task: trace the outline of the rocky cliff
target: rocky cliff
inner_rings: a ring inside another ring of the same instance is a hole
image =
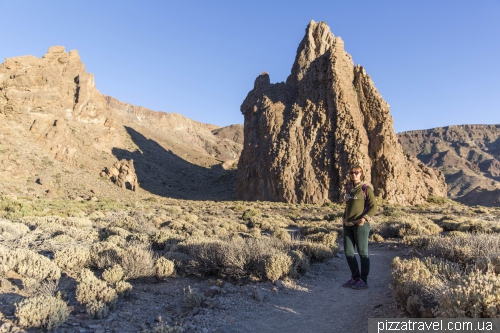
[[[100,176],[101,172],[123,159],[128,161],[133,160],[139,186],[136,195],[156,194],[169,197],[185,199],[229,199],[234,197],[235,170],[227,170],[226,165],[239,157],[243,145],[230,139],[238,136],[233,127],[221,128],[217,126],[196,122],[179,114],[159,112],[121,102],[109,96],[102,95],[96,88],[93,75],[86,71],[77,51],[66,52],[63,46],[54,46],[43,57],[25,56],[6,59],[0,66],[0,185],[0,193],[41,197],[50,193],[50,197],[82,197],[97,192],[113,196],[130,195],[127,190],[117,192],[118,188]]]
[[[398,134],[399,140],[405,152],[417,156],[422,162],[431,167],[439,168],[445,175],[448,186],[448,195],[455,200],[468,204],[477,204],[487,206],[500,206],[500,125],[463,125],[404,132]]]
[[[367,181],[372,183],[376,194],[389,201],[404,204],[420,203],[430,195],[446,196],[446,186],[443,175],[413,158],[405,156],[394,132],[388,104],[381,97],[370,78],[361,66],[355,66],[350,55],[345,52],[343,41],[333,35],[325,23],[311,21],[299,46],[291,73],[286,82],[271,84],[268,73],[261,74],[255,81],[253,90],[249,92],[241,107],[244,118],[244,147],[238,164],[237,183],[237,197],[246,200],[265,200],[304,203],[314,203],[328,200],[339,201],[343,197],[349,165],[360,164],[364,168]]]

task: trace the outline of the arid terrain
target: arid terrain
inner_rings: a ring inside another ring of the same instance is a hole
[[[75,49],[69,52],[60,46],[51,47],[43,57],[25,56],[6,59],[0,66],[0,332],[120,333],[145,332],[366,332],[369,317],[500,317],[500,291],[499,125],[479,126],[467,125],[395,134],[389,108],[362,67],[354,65],[340,38],[334,37],[325,23],[310,22],[287,83],[271,84],[267,73],[259,76],[242,107],[246,125],[218,126],[196,122],[179,114],[157,112],[100,94]],[[363,162],[378,199],[378,214],[371,223],[369,248],[372,266],[366,291],[340,287],[350,276],[343,252],[342,199],[348,164]]]

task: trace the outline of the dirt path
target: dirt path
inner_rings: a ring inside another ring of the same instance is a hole
[[[193,277],[181,277],[158,281],[154,279],[133,282],[134,287],[129,297],[119,299],[115,308],[107,318],[99,320],[88,318],[84,306],[78,304],[74,296],[74,280],[65,278],[60,286],[68,292],[69,305],[73,308],[71,317],[54,332],[61,333],[134,333],[153,328],[163,322],[173,326],[181,326],[184,333],[242,333],[281,332],[292,333],[323,332],[360,333],[367,332],[367,318],[402,317],[401,313],[396,309],[389,286],[390,280],[390,264],[395,256],[403,256],[410,250],[406,248],[395,248],[393,244],[369,244],[369,251],[371,258],[371,270],[369,278],[369,288],[364,290],[351,290],[340,285],[349,278],[350,274],[345,258],[335,258],[321,264],[314,264],[305,276],[298,280],[292,280],[281,286],[266,282],[237,285],[225,282],[219,285],[215,279],[204,279]],[[12,321],[14,311],[13,300],[8,300],[10,293],[0,294],[0,332],[26,332],[17,328]],[[206,298],[202,306],[194,309],[185,307],[184,291],[188,286],[205,294]],[[256,300],[256,294],[260,295],[264,300]],[[27,332],[38,332],[34,329]]]
[[[341,287],[342,283],[349,278],[350,273],[345,259],[336,258],[324,264],[313,267],[312,273],[308,278],[302,279],[297,283],[298,290],[276,297],[265,298],[261,307],[257,310],[246,314],[238,319],[239,324],[237,330],[244,333],[257,332],[367,332],[368,317],[400,317],[401,313],[396,309],[389,286],[390,280],[390,264],[395,256],[403,256],[407,250],[394,249],[391,245],[386,245],[371,244],[369,250],[371,261],[371,270],[369,278],[369,289],[361,290],[354,290]]]

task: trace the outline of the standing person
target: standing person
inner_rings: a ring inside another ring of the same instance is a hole
[[[344,250],[351,273],[351,278],[341,286],[356,289],[363,289],[368,288],[367,279],[370,267],[370,260],[368,252],[368,240],[370,229],[370,222],[377,210],[375,197],[372,188],[364,183],[364,174],[362,169],[358,164],[350,168],[348,172],[349,178],[349,182],[346,193],[346,206],[343,218],[343,234]],[[358,267],[358,263],[355,256],[355,246],[357,249],[360,257],[361,267],[361,273]]]

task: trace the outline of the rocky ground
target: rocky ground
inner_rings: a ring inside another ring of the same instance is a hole
[[[404,316],[395,306],[389,286],[390,282],[390,264],[395,256],[406,256],[410,250],[395,243],[375,243],[370,245],[370,251],[372,267],[370,275],[369,289],[359,291],[341,287],[342,282],[349,278],[349,269],[342,255],[321,264],[315,264],[307,274],[300,279],[286,281],[237,284],[214,279],[204,279],[192,277],[169,278],[163,281],[147,280],[133,282],[134,287],[130,296],[119,300],[116,306],[107,319],[99,320],[88,319],[84,308],[77,303],[74,295],[67,295],[72,307],[71,317],[55,332],[80,333],[97,333],[114,332],[118,333],[137,332],[153,329],[163,324],[181,327],[183,332],[361,332],[367,332],[367,321],[369,317],[382,318]],[[35,332],[36,330],[24,331],[12,325],[13,307],[4,305],[9,294],[4,294],[0,322],[0,332]],[[184,292],[190,287],[193,291],[203,293],[205,298],[200,307],[190,308],[186,306]],[[60,290],[74,290],[74,278],[67,276],[61,279]],[[10,279],[13,288],[15,288],[16,279]]]

